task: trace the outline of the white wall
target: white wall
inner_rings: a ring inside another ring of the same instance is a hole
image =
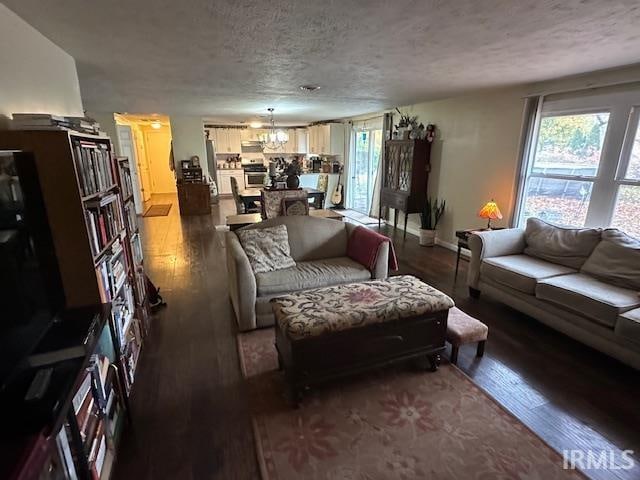
[[[101,130],[105,132],[108,135],[112,142],[114,150],[117,156],[119,154],[118,135],[117,136],[116,122],[113,113],[103,113],[87,112],[87,116],[96,120],[100,124]]]
[[[83,116],[83,108],[75,62],[73,58],[45,37],[2,4],[0,4],[0,70],[0,124],[5,124],[12,113],[47,113],[76,116]]]
[[[446,212],[438,227],[438,238],[446,242],[455,243],[455,230],[484,226],[485,221],[477,217],[477,211],[490,199],[495,199],[504,215],[504,220],[493,222],[496,226],[506,226],[514,203],[516,171],[518,163],[518,148],[524,100],[524,89],[515,88],[496,91],[485,92],[443,100],[422,103],[401,108],[402,112],[418,116],[419,122],[436,124],[437,136],[432,146],[431,157],[432,170],[430,175],[428,191],[430,196],[447,200]],[[419,227],[419,215],[410,215],[408,230],[416,232]],[[398,224],[402,224],[405,218],[401,214]]]
[[[173,144],[174,160],[176,164],[176,169],[179,170],[178,166],[180,161],[188,159],[195,155],[199,157],[201,166],[203,171],[203,175],[207,176],[208,172],[206,158],[206,152],[203,122],[202,117],[186,116],[177,116],[171,115],[170,120]]]

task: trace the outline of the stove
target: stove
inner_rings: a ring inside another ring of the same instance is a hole
[[[254,164],[243,164],[243,169],[245,173],[250,172],[267,172],[267,168],[262,164],[252,163]]]
[[[263,164],[259,164],[247,164],[243,165],[244,174],[245,178],[245,188],[260,188],[264,186],[267,178],[267,169]]]

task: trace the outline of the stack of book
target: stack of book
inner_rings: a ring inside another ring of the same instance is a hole
[[[143,261],[143,253],[139,234],[135,233],[131,239],[131,244],[133,260],[135,266],[141,266]]]
[[[133,319],[131,326],[126,333],[125,344],[122,350],[122,359],[121,363],[123,367],[124,371],[123,377],[127,395],[127,397],[130,393],[133,385],[138,361],[141,349],[142,341],[142,332],[140,328],[140,324],[137,319]]]
[[[112,314],[121,348],[125,347],[127,340],[127,334],[133,320],[135,307],[131,287],[128,285],[124,287],[122,294],[112,301]]]
[[[123,199],[125,202],[132,198],[133,194],[133,186],[130,167],[129,163],[129,159],[125,157],[119,157],[117,160],[119,169],[120,181],[119,183],[121,187]]]
[[[115,183],[113,168],[111,157],[111,153],[107,144],[99,142],[94,142],[80,139],[73,141],[74,160],[76,165],[77,174],[82,195],[87,196],[103,192],[113,187]]]
[[[96,257],[103,249],[123,231],[124,225],[117,196],[112,194],[98,201],[86,204],[85,216],[86,215],[88,231],[93,254]]]
[[[137,220],[137,215],[135,211],[135,206],[133,202],[128,202],[124,204],[125,215],[125,219],[126,217],[128,231],[133,234],[138,231]]]
[[[115,369],[105,355],[93,354],[91,358],[84,377],[72,400],[73,409],[79,429],[83,447],[83,451],[73,453],[84,455],[89,465],[93,478],[99,479],[104,468],[106,459],[114,457],[108,454],[108,449],[113,449],[117,441],[119,413],[121,408],[118,396]]]
[[[92,119],[84,117],[72,117],[55,115],[43,113],[13,113],[12,116],[11,128],[15,130],[69,130],[106,137],[106,134],[100,130],[100,124]]]

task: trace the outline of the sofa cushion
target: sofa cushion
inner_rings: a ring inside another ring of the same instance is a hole
[[[581,271],[609,283],[625,288],[640,290],[640,240],[631,237],[616,229],[607,229],[602,234],[602,239],[591,255],[584,264]]]
[[[287,228],[291,255],[296,262],[346,256],[348,236],[347,229],[347,223],[324,218],[320,218],[303,215],[281,216],[242,228],[236,231],[253,230],[284,224]]]
[[[526,255],[508,255],[506,256],[494,257],[484,259],[481,265],[481,275],[499,283],[531,295],[535,294],[536,285],[538,281],[555,276],[576,273],[575,269],[553,263]]]
[[[626,312],[618,317],[615,328],[615,334],[626,339],[633,341],[640,344],[640,308],[637,308]]]
[[[580,229],[562,228],[545,222],[536,218],[529,218],[526,225],[525,234],[526,247],[523,253],[555,263],[573,268],[579,269],[591,254],[601,238],[601,229]]]
[[[578,313],[601,324],[611,327],[615,325],[619,315],[640,306],[640,298],[635,291],[611,285],[584,274],[578,273],[549,278],[538,283],[535,293],[537,298],[555,303],[567,309]]]
[[[339,257],[326,259],[302,262],[298,262],[294,267],[266,273],[261,273],[256,275],[257,292],[259,296],[278,294],[307,289],[367,280],[371,279],[371,274],[367,268],[347,257]]]
[[[251,230],[238,230],[237,234],[247,257],[252,268],[255,273],[261,273],[284,269],[295,266],[295,262],[290,255],[290,249],[286,225],[278,225],[273,227]]]

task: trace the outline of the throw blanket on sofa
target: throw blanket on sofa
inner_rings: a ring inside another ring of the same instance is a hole
[[[389,268],[394,271],[398,271],[398,265],[392,241],[387,237],[383,235],[365,227],[357,226],[353,231],[348,240],[347,255],[353,260],[368,268],[371,272],[374,270],[380,247],[387,241],[389,244]]]

